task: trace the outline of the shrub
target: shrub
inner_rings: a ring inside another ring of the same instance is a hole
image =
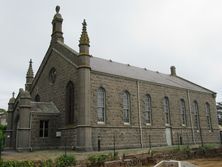
[[[41,167],[53,167],[53,161],[50,159],[48,160],[43,161]]]
[[[115,156],[113,153],[110,153],[107,155],[107,159],[105,160],[115,160],[119,159],[118,152],[115,152]]]
[[[92,155],[88,157],[88,159],[90,163],[89,165],[94,167],[98,166],[99,167],[104,164],[104,162],[108,160],[109,159],[109,155],[101,154],[99,155]]]
[[[35,167],[34,162],[32,161],[19,161],[21,162],[17,161],[16,167]]]
[[[68,155],[63,155],[59,157],[55,160],[56,167],[65,167],[73,165],[76,165],[76,160],[74,156]]]
[[[3,167],[35,167],[34,162],[32,161],[15,161],[11,160],[13,161],[0,161],[0,166]]]

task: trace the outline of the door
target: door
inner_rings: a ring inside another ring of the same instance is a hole
[[[171,130],[171,128],[166,128],[165,130],[166,138],[166,142],[168,146],[171,146],[172,144],[172,138],[171,133],[172,135]]]

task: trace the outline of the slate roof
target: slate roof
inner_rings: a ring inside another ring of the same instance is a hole
[[[53,102],[31,102],[31,108],[32,112],[45,113],[60,113],[56,106],[55,106]]]
[[[131,78],[133,79],[146,81],[163,85],[166,85],[181,88],[207,93],[216,94],[216,93],[210,90],[191,82],[178,76],[172,76],[168,74],[165,74],[154,71],[129,65],[116,62],[92,56],[90,61],[91,69],[94,71],[110,74],[120,76]],[[79,54],[78,53],[67,45],[59,41],[57,41],[58,43],[70,51],[73,55],[77,56]],[[71,61],[75,62],[72,60],[71,60]]]
[[[193,83],[182,78],[176,76],[172,76],[170,75],[157,72],[146,69],[135,67],[127,64],[123,64],[111,61],[112,60],[107,60],[95,57],[91,57],[91,66],[92,70],[96,71],[115,75],[122,76],[134,79],[147,81],[160,84],[172,86],[182,88],[198,91],[202,92],[213,93],[215,93],[207,89]]]

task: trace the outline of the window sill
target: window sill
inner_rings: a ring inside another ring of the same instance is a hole
[[[102,125],[106,124],[104,123],[106,122],[97,122],[97,124]]]
[[[151,123],[147,123],[144,125],[148,126],[151,126]]]
[[[130,123],[126,122],[124,122],[124,125],[130,125]]]
[[[168,124],[165,124],[166,127],[170,127],[172,125]]]
[[[197,130],[195,131],[198,133],[201,131]]]
[[[186,124],[183,124],[180,126],[185,127],[186,127]]]

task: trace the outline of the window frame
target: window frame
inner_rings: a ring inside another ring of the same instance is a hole
[[[97,110],[96,108],[97,114],[97,124],[105,124],[106,116],[106,92],[104,88],[103,87],[99,87],[101,88],[98,88],[96,94],[97,92]],[[99,109],[102,109],[103,120],[101,122],[99,119],[99,114],[98,116]],[[99,98],[99,90],[101,94],[102,92],[102,104],[103,105],[99,106],[99,100],[98,102]]]
[[[144,104],[144,114],[145,124],[147,125],[151,125],[152,123],[152,100],[150,95],[148,93],[145,97]]]
[[[35,99],[34,98],[35,102],[40,102],[40,98],[41,99],[39,94],[36,94]]]
[[[130,120],[131,114],[130,116],[131,112],[130,114],[131,110],[131,107],[130,94],[128,91],[124,91],[123,94],[123,119],[124,125],[130,125]]]
[[[69,81],[66,86],[66,90],[65,99],[66,100],[65,105],[65,121],[66,125],[73,124],[75,120],[75,87],[73,82],[71,81]]]
[[[163,100],[163,109],[164,113],[165,123],[166,126],[170,126],[171,125],[170,112],[170,106],[169,99],[166,95]]]
[[[206,116],[207,126],[209,131],[212,132],[212,128],[213,130],[212,125],[211,114],[210,109],[210,105],[207,101],[205,104],[205,112]]]
[[[186,108],[185,100],[184,99],[180,99],[180,110],[181,120],[181,124],[182,126],[186,126],[187,125],[187,121]]]
[[[49,137],[49,120],[40,120],[39,131],[39,137],[41,138],[45,138]]]
[[[194,121],[194,127],[197,131],[198,133],[200,129],[200,122],[199,113],[199,109],[198,102],[195,100],[193,103],[193,107]]]

